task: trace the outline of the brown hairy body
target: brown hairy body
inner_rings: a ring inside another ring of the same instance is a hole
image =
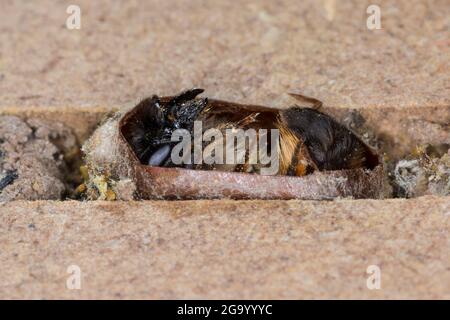
[[[292,96],[314,104],[315,108],[303,108],[296,106],[283,110],[251,105],[244,105],[222,101],[196,98],[202,89],[192,89],[174,97],[161,98],[154,96],[141,102],[144,115],[141,120],[128,129],[130,133],[128,139],[140,161],[145,164],[170,167],[179,165],[174,165],[166,154],[168,147],[171,143],[169,137],[171,132],[175,129],[183,128],[192,132],[194,121],[201,121],[203,132],[212,128],[217,129],[224,133],[228,130],[241,130],[254,129],[259,134],[259,129],[278,129],[280,137],[277,149],[269,144],[268,150],[279,150],[279,175],[287,175],[302,176],[317,171],[362,168],[373,168],[378,162],[377,155],[352,132],[329,116],[317,110],[321,106],[321,102],[315,99],[296,95]],[[205,170],[216,170],[253,173],[259,173],[262,165],[250,163],[249,159],[250,153],[246,149],[245,162],[237,164],[211,164],[181,165],[186,168]],[[162,162],[156,163],[152,160],[163,151]],[[226,134],[222,140],[213,143],[222,143],[226,149]],[[211,142],[204,143],[204,148]]]
[[[259,140],[259,129],[278,129],[280,138],[278,147],[279,153],[279,175],[290,175],[303,176],[312,171],[316,168],[310,157],[307,149],[300,136],[288,128],[282,120],[281,114],[282,110],[272,109],[267,109],[255,106],[249,106],[237,110],[233,108],[225,108],[221,105],[215,105],[201,114],[198,120],[202,121],[204,130],[215,128],[220,129],[224,136],[224,141],[219,141],[226,147],[226,130],[235,129],[241,129],[243,130],[254,129]],[[203,164],[195,166],[196,169],[206,169],[241,172],[255,173],[259,173],[260,168],[260,164],[250,164],[248,145],[247,146],[245,163],[241,165],[216,165],[212,166]],[[242,147],[233,144],[233,148]],[[269,143],[269,150],[271,148]]]

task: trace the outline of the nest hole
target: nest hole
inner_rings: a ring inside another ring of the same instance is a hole
[[[81,146],[105,117],[109,116],[110,112],[98,112],[94,114],[88,112],[78,111],[58,117],[58,121],[54,121],[55,113],[48,114],[44,110],[33,116],[23,117],[19,115],[0,115],[0,201],[23,200],[55,200],[80,199],[77,188],[83,184],[83,157]],[[445,196],[450,193],[450,163],[449,108],[436,108],[435,113],[425,110],[416,110],[405,115],[403,111],[394,109],[369,110],[365,111],[331,108],[325,110],[358,135],[369,145],[379,150],[384,159],[386,175],[386,186],[389,190],[387,197],[409,198],[427,194]]]

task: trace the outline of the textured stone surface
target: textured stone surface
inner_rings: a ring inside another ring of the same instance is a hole
[[[21,200],[35,200],[44,199],[61,200],[66,190],[65,180],[69,169],[65,161],[69,159],[69,154],[78,150],[75,137],[70,130],[61,124],[57,124],[36,119],[28,119],[26,122],[15,116],[0,116],[0,177],[8,172],[16,172],[16,178],[8,186],[0,188],[0,201]]]
[[[119,106],[152,94],[169,95],[191,86],[204,87],[208,96],[226,100],[272,105],[281,104],[287,91],[297,91],[323,99],[326,105],[351,107],[388,106],[396,107],[449,105],[449,27],[450,7],[447,0],[425,1],[376,1],[381,8],[382,30],[369,31],[366,26],[366,8],[372,1],[338,1],[334,0],[302,1],[183,1],[77,1],[82,11],[81,30],[69,30],[65,27],[67,2],[46,0],[30,1],[3,1],[0,22],[0,106]]]
[[[323,202],[301,201],[200,201],[175,202],[155,201],[129,202],[12,202],[0,205],[0,298],[294,298],[450,298],[450,198],[425,197],[411,200],[342,200]],[[67,268],[73,264],[78,265],[82,272],[81,290],[66,290]],[[366,270],[369,265],[378,265],[381,270],[381,290],[368,290],[366,286]]]

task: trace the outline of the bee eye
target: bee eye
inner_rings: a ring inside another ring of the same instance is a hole
[[[166,144],[158,149],[158,150],[151,155],[149,161],[148,160],[148,165],[153,166],[158,166],[162,164],[167,158],[171,150],[170,145]]]

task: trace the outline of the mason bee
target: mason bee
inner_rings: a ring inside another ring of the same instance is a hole
[[[295,105],[285,110],[281,110],[260,106],[246,105],[197,97],[205,90],[201,89],[191,89],[172,97],[159,97],[155,95],[140,102],[136,107],[138,114],[132,121],[124,121],[123,133],[140,162],[145,165],[167,167],[178,167],[201,170],[214,170],[266,174],[262,171],[267,168],[268,162],[258,161],[264,158],[260,152],[253,153],[251,138],[255,138],[254,146],[261,147],[260,142],[265,139],[265,148],[270,157],[276,154],[276,175],[303,176],[316,171],[327,171],[362,168],[372,169],[378,165],[378,158],[375,152],[357,137],[354,133],[320,110],[322,103],[318,100],[300,95],[292,94],[295,98],[312,102],[314,107],[302,107]],[[179,151],[180,135],[174,138],[175,133],[182,131],[182,136],[189,136],[188,153],[182,156],[182,161],[175,161],[174,157]],[[196,141],[201,145],[200,158],[196,160],[196,150],[195,139],[199,126],[201,140]],[[205,150],[212,150],[211,155],[215,160],[219,159],[218,154],[227,155],[227,159],[223,161],[211,161],[211,157],[205,158]],[[244,132],[244,140],[237,142],[236,136],[229,136],[237,132]],[[277,139],[268,139],[268,131],[276,132]],[[232,161],[228,161],[228,155],[240,155]],[[212,130],[214,138],[204,138]]]

